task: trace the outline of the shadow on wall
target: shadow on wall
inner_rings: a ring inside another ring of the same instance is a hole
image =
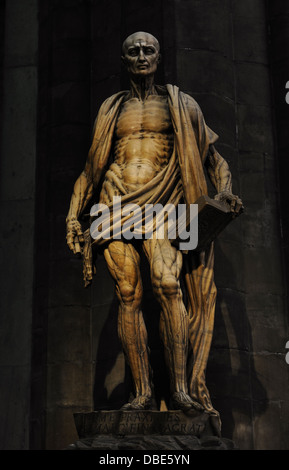
[[[115,295],[111,303],[106,320],[100,334],[99,338],[98,347],[95,365],[95,372],[93,396],[94,410],[107,410],[118,409],[122,406],[129,396],[130,380],[130,373],[125,363],[124,357],[118,336],[117,329],[118,301]]]
[[[234,281],[236,277],[236,271],[229,256],[225,255],[222,242],[217,241],[215,245],[215,275],[218,292],[217,299],[213,341],[207,369],[207,384],[210,391],[213,404],[220,413],[222,421],[222,432],[225,437],[235,440],[238,446],[248,449],[253,448],[253,422],[256,417],[253,413],[253,402],[255,397],[264,397],[258,408],[258,415],[264,413],[267,407],[266,403],[267,395],[265,389],[259,381],[252,354],[253,346],[251,328],[246,307],[246,297],[244,292],[238,291],[234,285]],[[218,279],[222,280],[222,284],[229,287],[220,287],[221,282],[218,283]]]

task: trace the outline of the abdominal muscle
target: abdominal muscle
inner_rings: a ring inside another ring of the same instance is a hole
[[[147,183],[157,175],[167,164],[172,151],[172,136],[166,134],[151,132],[139,132],[132,135],[126,136],[117,141],[115,148],[115,162],[121,169],[123,183],[131,188],[131,190],[137,189],[142,185]]]

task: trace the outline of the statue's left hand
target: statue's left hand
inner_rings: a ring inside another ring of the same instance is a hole
[[[242,201],[238,196],[234,195],[229,191],[222,191],[215,196],[214,199],[218,201],[223,202],[230,206],[231,212],[233,213],[235,217],[239,215],[244,211],[244,207]]]

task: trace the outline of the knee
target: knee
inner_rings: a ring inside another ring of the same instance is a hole
[[[174,276],[170,275],[169,276],[165,276],[159,280],[155,279],[152,280],[153,287],[156,294],[161,297],[169,297],[174,296],[178,294],[180,288],[178,280],[174,277]]]
[[[141,299],[142,293],[138,286],[133,286],[127,282],[123,282],[118,285],[117,289],[118,293],[120,299],[123,304],[128,305],[135,303],[140,303]]]

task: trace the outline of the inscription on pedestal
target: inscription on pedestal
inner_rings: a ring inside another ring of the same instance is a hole
[[[78,413],[74,414],[75,422],[78,434],[80,438],[91,437],[108,434],[115,435],[150,435],[154,434],[171,435],[190,435],[199,436],[203,434],[208,424],[209,415],[206,413],[193,412],[189,415],[185,414],[181,411],[168,411],[164,412],[154,411],[122,411],[97,411],[89,413]]]

